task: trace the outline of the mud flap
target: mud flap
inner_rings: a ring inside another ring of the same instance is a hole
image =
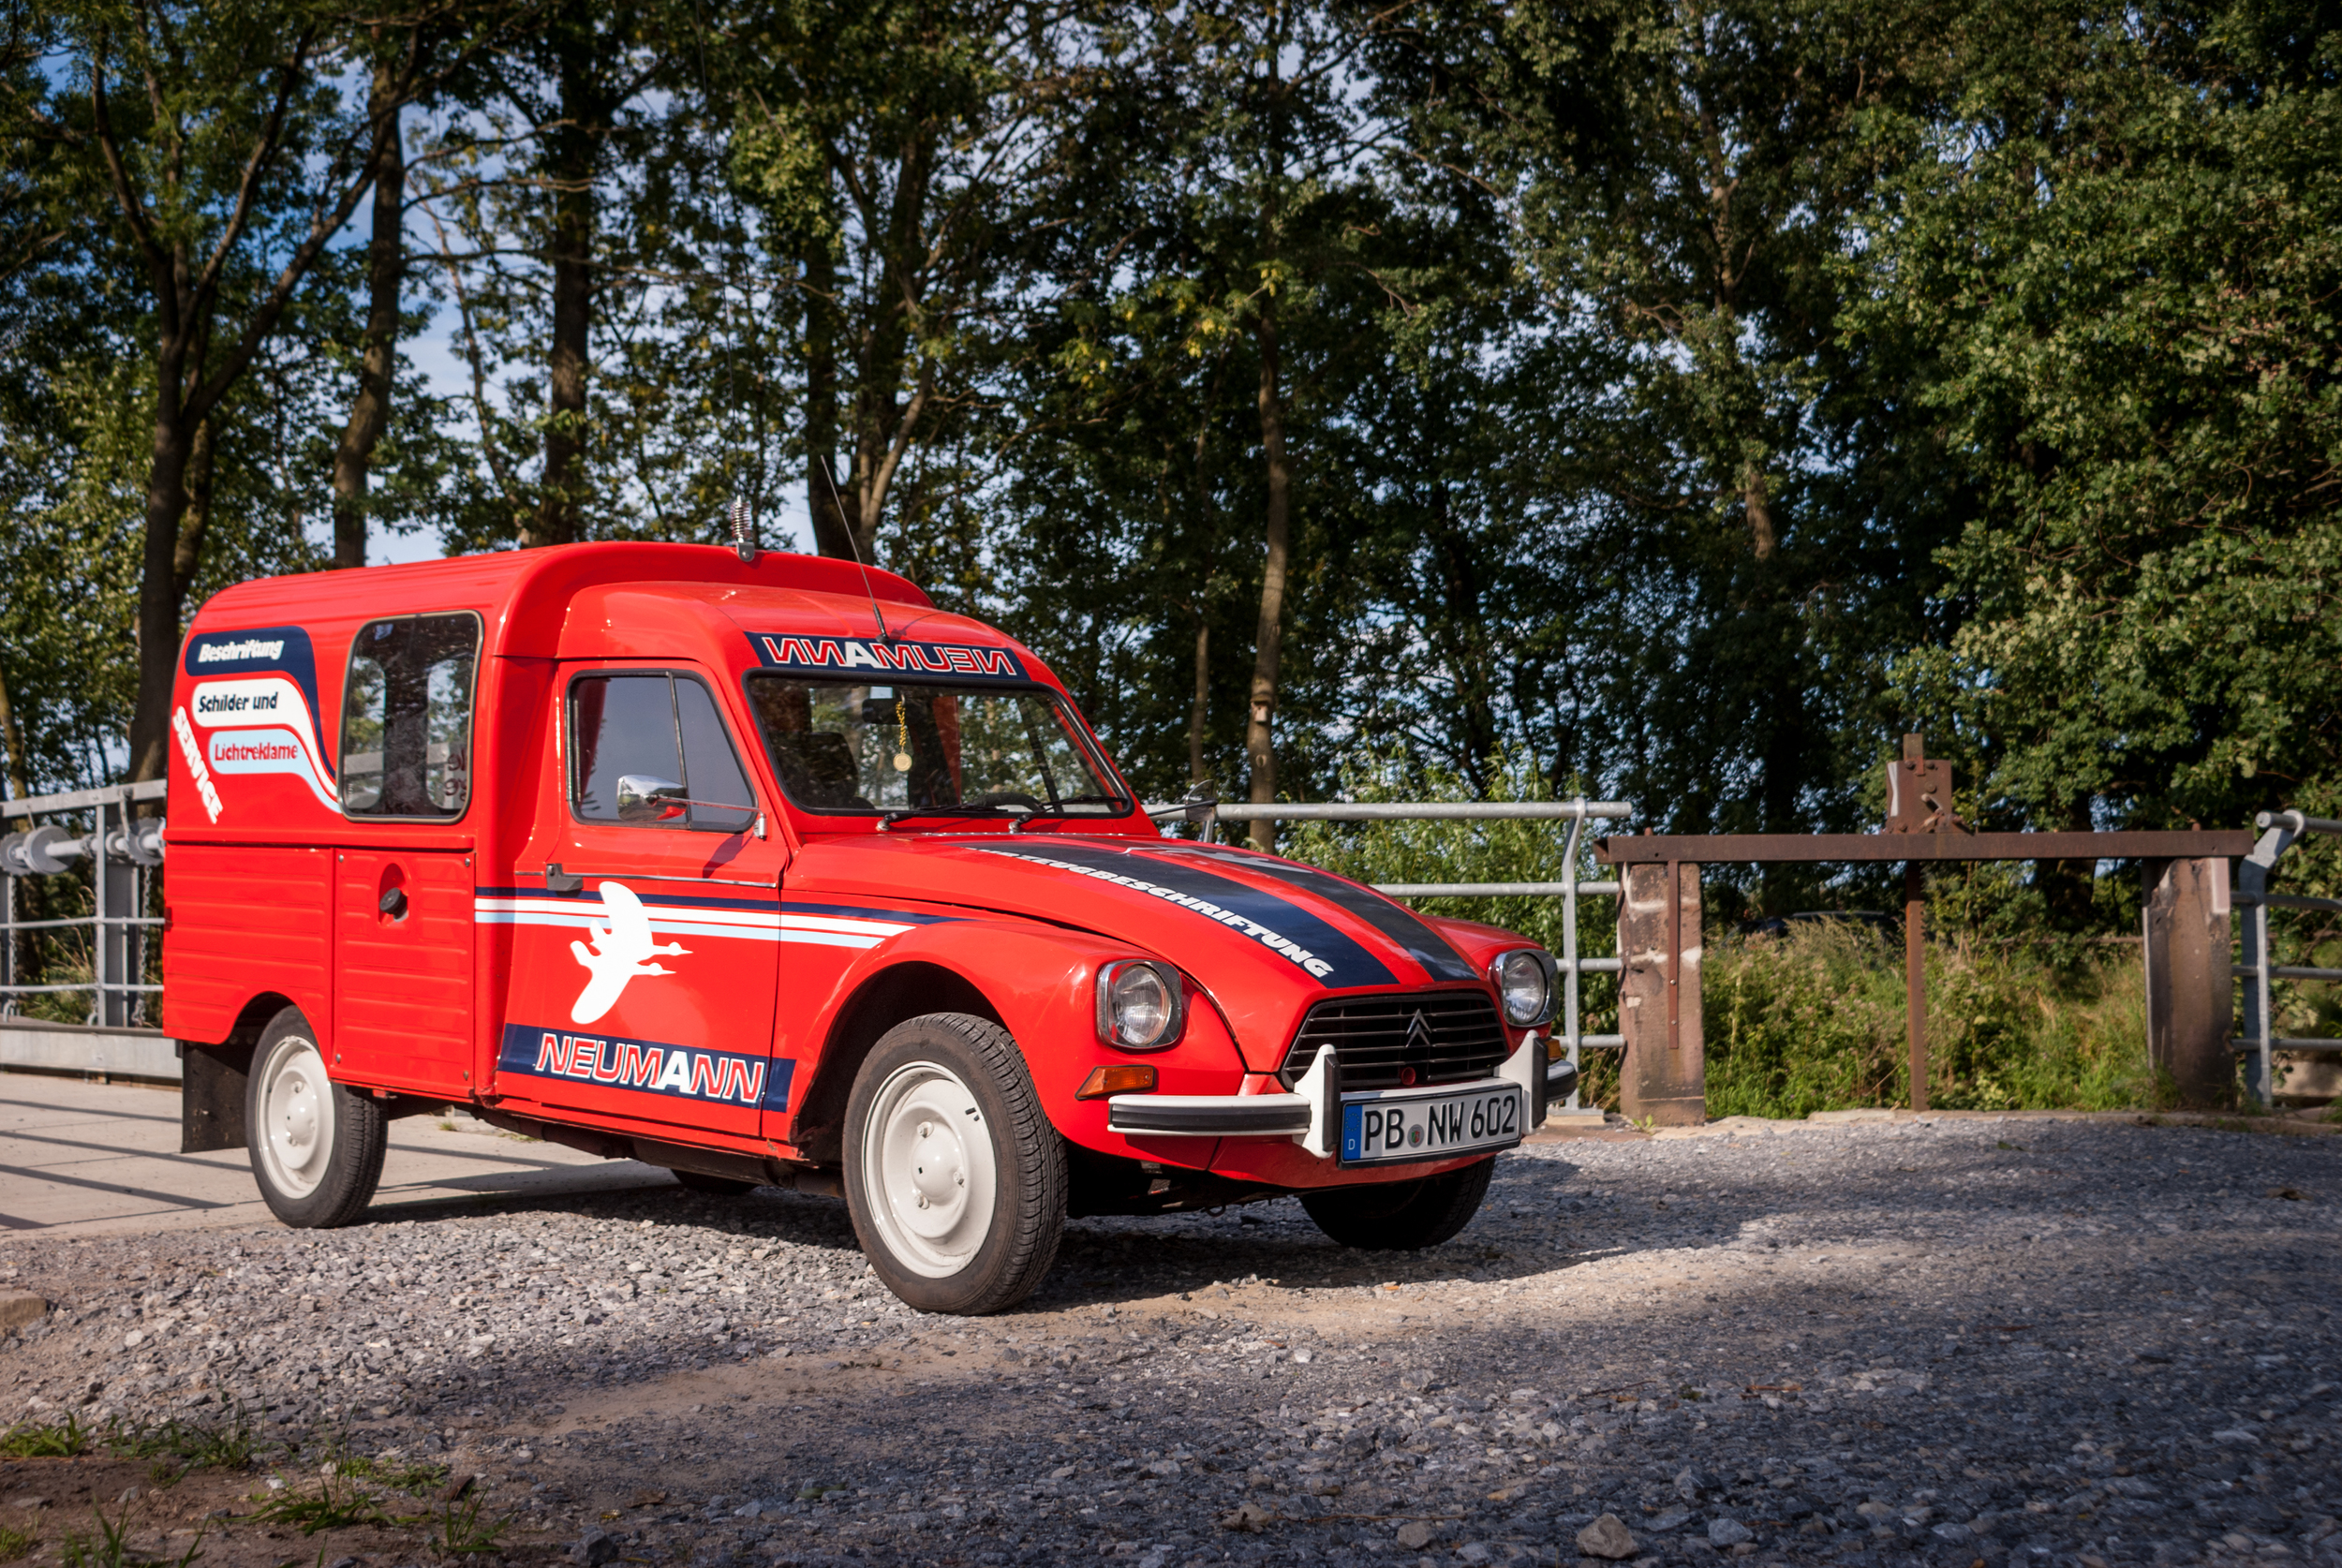
[[[182,1154],[246,1147],[245,1104],[253,1048],[251,1042],[233,1042],[216,1046],[180,1042],[179,1048],[183,1060],[182,1095]]]

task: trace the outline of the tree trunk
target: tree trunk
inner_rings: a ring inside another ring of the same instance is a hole
[[[1432,495],[1433,549],[1438,567],[1445,625],[1426,631],[1435,645],[1441,647],[1451,668],[1465,773],[1475,791],[1486,794],[1498,745],[1498,727],[1493,700],[1494,678],[1478,563],[1470,533],[1457,523],[1448,486],[1437,484]]]
[[[1193,671],[1193,691],[1188,732],[1188,747],[1191,784],[1199,785],[1206,782],[1205,746],[1208,691],[1208,621],[1203,608],[1198,606]]]
[[[186,506],[173,555],[173,592],[183,608],[201,563],[214,492],[215,439],[213,422],[208,418],[197,423],[189,444],[185,483]]]
[[[837,389],[836,278],[833,261],[825,245],[816,242],[803,259],[808,288],[806,313],[807,360],[806,425],[808,504],[817,554],[841,559],[854,558],[860,518],[848,515],[850,504],[836,481],[836,454],[837,440]]]
[[[6,777],[10,798],[21,800],[29,796],[29,766],[21,732],[14,717],[5,678],[0,676],[0,748],[5,748]]]
[[[1279,344],[1274,296],[1265,299],[1254,329],[1260,355],[1259,416],[1267,469],[1266,554],[1247,729],[1251,802],[1267,805],[1276,799],[1277,771],[1272,729],[1280,670],[1282,606],[1288,572],[1290,476],[1283,429]],[[1266,853],[1273,851],[1277,825],[1267,820],[1253,822],[1250,835],[1253,847]]]
[[[129,744],[129,781],[143,782],[166,776],[169,710],[177,669],[182,599],[177,569],[181,544],[181,522],[188,504],[185,484],[193,436],[183,408],[185,361],[177,347],[166,341],[157,356],[156,383],[136,626],[140,671]]]
[[[363,502],[368,486],[371,457],[387,425],[391,408],[401,282],[404,266],[402,226],[406,173],[397,109],[392,108],[393,130],[374,169],[372,230],[368,259],[369,306],[363,340],[357,393],[335,451],[333,473],[334,566],[345,570],[365,565],[367,521]],[[377,68],[371,112],[382,114],[388,69]]]
[[[600,106],[595,80],[593,21],[582,7],[572,7],[558,53],[562,120],[553,135],[547,170],[556,191],[551,260],[552,328],[548,364],[549,400],[541,499],[536,523],[521,537],[524,546],[569,543],[582,537],[582,488],[596,217],[595,164]]]
[[[1754,556],[1759,562],[1769,560],[1775,552],[1777,539],[1770,510],[1768,487],[1761,467],[1752,459],[1743,459],[1740,485],[1746,521],[1749,527]]]

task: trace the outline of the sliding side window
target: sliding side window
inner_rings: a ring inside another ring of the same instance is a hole
[[[345,813],[353,818],[454,819],[464,814],[469,794],[469,754],[481,621],[468,613],[381,619],[362,625],[352,644],[343,703],[340,753],[340,787]]]

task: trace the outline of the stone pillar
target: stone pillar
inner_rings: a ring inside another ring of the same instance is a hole
[[[2174,1082],[2183,1106],[2210,1106],[2229,1103],[2234,1093],[2235,1063],[2231,1049],[2233,994],[2231,942],[2230,865],[2225,859],[2207,858],[2148,862],[2143,868],[2143,925],[2148,1048],[2152,1063]]]
[[[1619,926],[1621,1032],[1626,1042],[1622,1071],[1622,1109],[1628,1117],[1667,1126],[1698,1125],[1706,1119],[1700,977],[1702,900],[1697,865],[1678,864],[1672,924],[1667,864],[1636,864],[1623,867]],[[1673,941],[1681,941],[1681,954],[1669,953]]]

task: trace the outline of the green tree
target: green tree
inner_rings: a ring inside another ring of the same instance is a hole
[[[1890,187],[1849,266],[1868,289],[1848,320],[1875,340],[1916,344],[1911,396],[1934,421],[1971,502],[1945,563],[1973,611],[1949,643],[1914,648],[1903,664],[1910,703],[1960,734],[1986,819],[2045,826],[2234,824],[2270,805],[2335,802],[2341,743],[2328,689],[2342,561],[2342,183],[2333,151],[2342,143],[2342,35],[2330,19],[2251,4],[2137,12],[2004,7],[1978,12],[1964,37],[1962,98],[1929,136],[1928,156]],[[2051,880],[2056,910],[2070,924],[2089,918],[2087,870]]]
[[[1884,8],[1833,0],[1603,0],[1573,8],[1425,7],[1409,13],[1377,50],[1380,93],[1406,114],[1418,157],[1462,190],[1490,193],[1512,226],[1512,254],[1542,308],[1521,317],[1509,447],[1490,461],[1511,481],[1510,510],[1545,521],[1529,559],[1548,617],[1519,633],[1545,666],[1525,669],[1513,705],[1555,774],[1597,779],[1679,829],[1853,826],[1876,738],[1893,723],[1885,697],[1889,658],[1932,638],[1933,555],[1948,526],[1928,492],[1875,455],[1906,451],[1893,365],[1850,353],[1838,330],[1841,257],[1881,174],[1899,167],[1940,89],[1939,8]]]
[[[139,677],[129,738],[131,777],[160,777],[165,762],[166,721],[186,595],[200,567],[211,510],[207,503],[226,400],[259,361],[368,187],[386,139],[396,135],[395,109],[423,85],[420,28],[410,21],[381,45],[389,89],[362,110],[351,110],[332,78],[353,58],[341,18],[304,5],[251,0],[230,5],[65,5],[47,14],[47,67],[12,81],[0,129],[11,154],[47,170],[40,200],[53,228],[76,212],[104,211],[117,242],[135,260],[147,332],[151,454],[145,477],[137,626]]]

